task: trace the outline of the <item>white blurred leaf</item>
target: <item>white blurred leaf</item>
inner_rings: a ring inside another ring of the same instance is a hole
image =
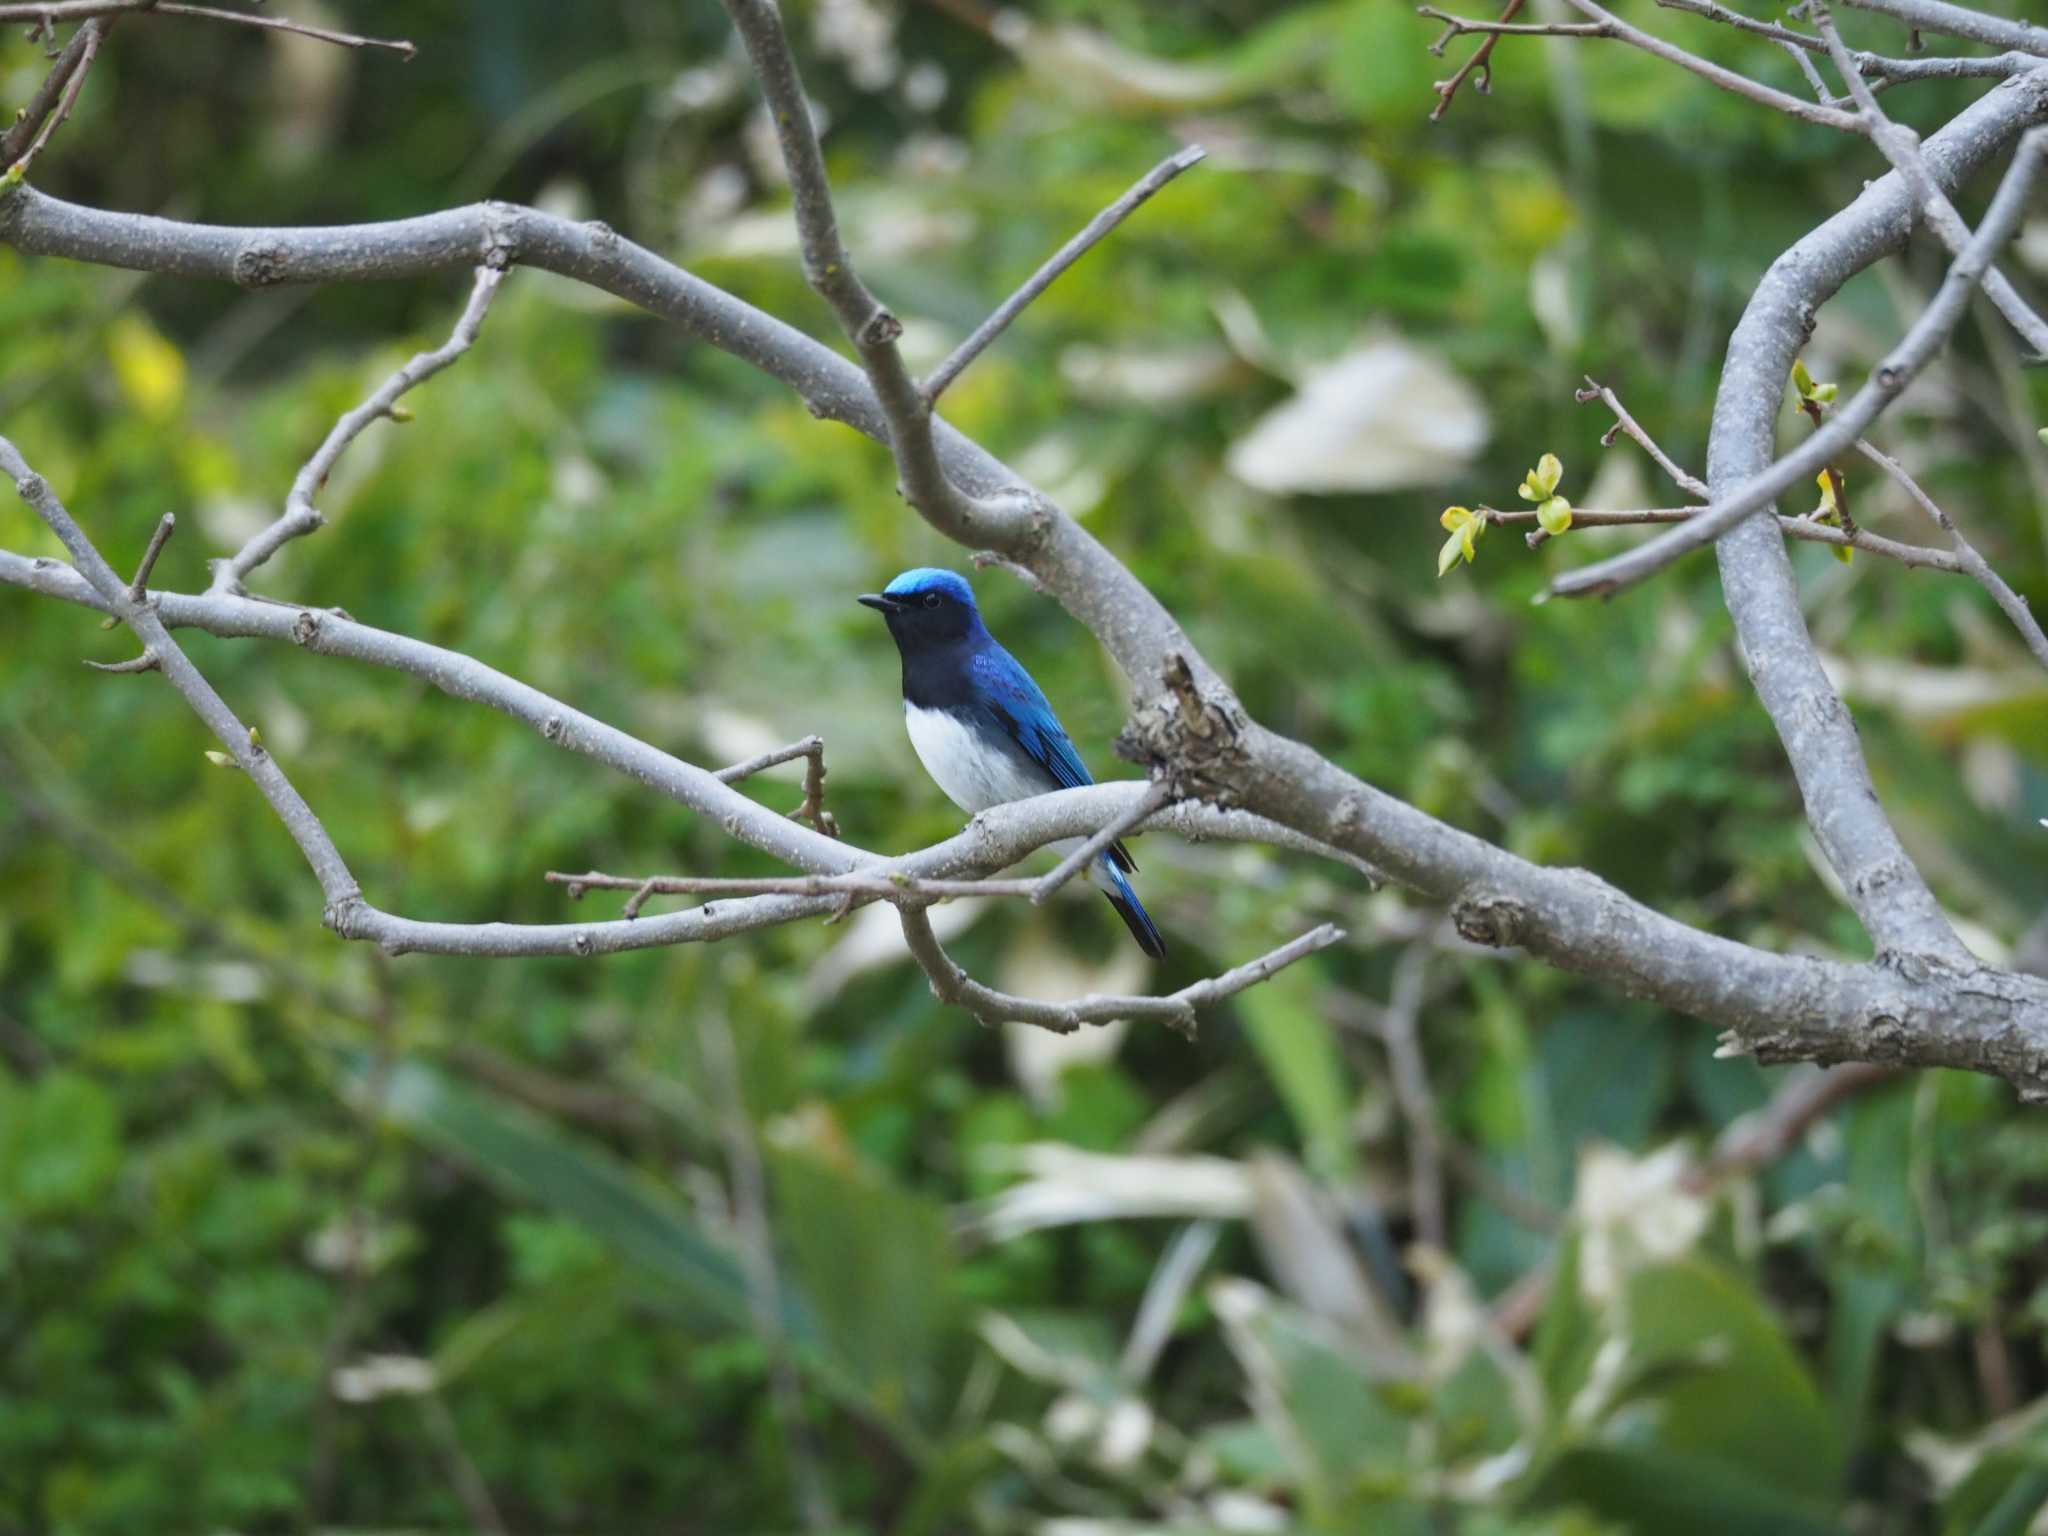
[[[270,69],[267,85],[271,103],[260,145],[272,171],[286,174],[310,163],[329,148],[342,121],[357,60],[351,51],[300,33],[279,29],[265,33]],[[301,0],[294,18],[309,25],[344,28],[348,20],[323,0]]]
[[[1362,1351],[1340,1328],[1278,1300],[1253,1281],[1226,1278],[1213,1284],[1208,1293],[1229,1347],[1247,1377],[1249,1400],[1258,1419],[1295,1465],[1310,1500],[1334,1499],[1366,1478],[1398,1478],[1410,1459],[1410,1423],[1388,1403],[1380,1388],[1411,1376],[1414,1363],[1404,1356]]]
[[[1117,1377],[1113,1339],[1099,1317],[1042,1310],[1012,1313],[991,1310],[982,1314],[976,1327],[984,1342],[1002,1360],[1030,1380],[1102,1398],[1116,1394]]]
[[[1074,517],[1083,520],[1103,502],[1115,464],[1105,462],[1100,452],[1084,451],[1072,436],[1057,433],[1032,442],[1013,457],[1019,475],[1040,488]]]
[[[1001,1242],[1034,1230],[1091,1221],[1152,1217],[1236,1219],[1248,1216],[1254,1202],[1247,1169],[1232,1161],[1213,1157],[1124,1156],[1086,1152],[1057,1143],[1036,1143],[999,1152],[994,1161],[1019,1168],[1028,1177],[969,1211],[966,1226],[993,1242]]]
[[[1004,954],[994,982],[999,989],[1019,996],[1055,1001],[1092,994],[1127,995],[1143,991],[1151,967],[1145,956],[1133,946],[1117,945],[1106,964],[1090,967],[1034,924]],[[1004,1044],[1013,1076],[1039,1109],[1056,1108],[1060,1101],[1059,1079],[1067,1069],[1113,1060],[1127,1032],[1128,1021],[1120,1020],[1063,1034],[1017,1023],[1003,1025]]]
[[[1114,349],[1077,343],[1062,350],[1058,361],[1062,378],[1080,398],[1091,401],[1162,408],[1214,396],[1226,386],[1240,367],[1232,352],[1220,346],[1200,345],[1158,350]]]
[[[1574,276],[1575,260],[1563,248],[1553,248],[1536,258],[1529,271],[1529,299],[1532,313],[1553,353],[1568,357],[1577,350],[1583,338],[1583,323]]]
[[[1683,1182],[1692,1162],[1684,1146],[1675,1142],[1640,1159],[1611,1144],[1590,1143],[1580,1157],[1573,1212],[1582,1234],[1578,1276],[1583,1294],[1593,1303],[1612,1303],[1618,1298],[1627,1275],[1638,1269],[1679,1258],[1690,1250],[1705,1231],[1711,1207],[1708,1198],[1687,1191]]]
[[[1296,395],[1270,411],[1230,447],[1227,462],[1232,474],[1256,488],[1275,494],[1382,491],[1435,484],[1453,475],[1487,440],[1490,419],[1476,391],[1432,354],[1395,336],[1372,338],[1335,361],[1308,374]]]
[[[2048,680],[2032,665],[2000,669],[1960,666],[1923,666],[1893,658],[1868,661],[1823,652],[1822,663],[1836,688],[1865,702],[1885,707],[1918,724],[1942,724],[1974,712],[2012,705],[2048,702]]]
[[[1308,1310],[1371,1342],[1377,1349],[1400,1351],[1400,1330],[1360,1266],[1327,1199],[1292,1161],[1274,1152],[1260,1152],[1250,1160],[1248,1172],[1253,1193],[1252,1230],[1264,1264],[1282,1289]]]
[[[369,1355],[350,1365],[339,1367],[333,1373],[330,1384],[334,1398],[345,1403],[365,1403],[388,1397],[424,1395],[436,1390],[436,1376],[432,1362],[417,1357],[390,1355]]]
[[[1227,100],[1237,83],[1237,73],[1222,66],[1192,64],[1141,54],[1124,47],[1103,34],[1074,24],[1039,25],[1016,9],[999,13],[992,31],[997,40],[1017,53],[1029,70],[1064,92],[1101,104],[1124,109],[1161,107],[1184,108]]]
[[[1290,1513],[1278,1504],[1253,1494],[1235,1490],[1220,1490],[1206,1499],[1206,1511],[1211,1522],[1222,1532],[1276,1533],[1295,1529],[1295,1523]]]
[[[1923,1428],[1906,1428],[1903,1439],[1908,1455],[1927,1472],[1937,1498],[1944,1498],[1961,1484],[1989,1454],[2013,1448],[2036,1436],[2048,1421],[2048,1398],[2041,1398],[2002,1418],[1994,1420],[1975,1434],[1950,1438]]]
[[[1171,1336],[1180,1308],[1214,1249],[1220,1229],[1214,1222],[1195,1222],[1181,1229],[1167,1248],[1149,1280],[1120,1363],[1121,1374],[1128,1382],[1143,1382]]]
[[[2012,247],[2022,264],[2037,272],[2048,272],[2048,218],[2036,217],[2025,222]]]

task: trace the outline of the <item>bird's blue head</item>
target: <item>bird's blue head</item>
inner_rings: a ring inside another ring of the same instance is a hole
[[[956,572],[937,568],[913,568],[895,577],[880,594],[862,594],[857,601],[881,612],[900,648],[906,649],[943,644],[972,636],[982,628],[971,586]]]

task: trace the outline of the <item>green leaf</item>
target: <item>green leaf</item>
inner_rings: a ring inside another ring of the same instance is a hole
[[[1222,1281],[1210,1293],[1231,1350],[1246,1375],[1253,1409],[1270,1436],[1294,1458],[1309,1512],[1319,1525],[1337,1525],[1340,1515],[1396,1500],[1410,1485],[1414,1467],[1410,1449],[1411,1419],[1390,1402],[1390,1388],[1406,1380],[1391,1362],[1369,1361],[1325,1321],[1275,1298],[1251,1281]],[[1351,1528],[1388,1529],[1377,1519]]]
[[[460,1086],[431,1065],[412,1059],[392,1070],[384,1101],[386,1115],[424,1139],[459,1158],[504,1192],[540,1203],[575,1221],[628,1261],[648,1270],[691,1302],[732,1325],[750,1325],[751,1317],[745,1276],[735,1255],[704,1237],[689,1209],[608,1153],[565,1136],[534,1114],[494,1095]],[[796,1306],[786,1304],[784,1324],[793,1334],[808,1336],[812,1331]]]
[[[2026,1536],[2038,1514],[2048,1505],[2048,1456],[2039,1444],[1994,1451],[1972,1469],[1946,1501],[1943,1536]]]
[[[1771,1536],[1839,1536],[1840,1526],[1822,1510],[1758,1484],[1739,1468],[1650,1447],[1587,1445],[1565,1450],[1549,1465],[1528,1497],[1534,1508],[1577,1506],[1624,1523],[1628,1530],[1668,1536],[1728,1536],[1732,1533],[1767,1533]]]
[[[1240,1003],[1247,1017],[1246,1033],[1294,1122],[1312,1171],[1326,1179],[1346,1177],[1354,1167],[1350,1126],[1352,1089],[1333,1029],[1316,1004],[1316,984],[1310,969],[1295,966],[1263,986],[1241,994]]]
[[[1472,558],[1472,550],[1469,542],[1463,534],[1455,533],[1442,545],[1437,562],[1437,574],[1440,579],[1456,565],[1461,555],[1469,562]]]
[[[1538,521],[1545,531],[1554,537],[1564,534],[1572,525],[1572,508],[1568,500],[1559,496],[1553,496],[1542,502],[1537,511]]]
[[[1656,1401],[1653,1437],[1670,1452],[1718,1459],[1755,1484],[1765,1484],[1798,1498],[1820,1500],[1836,1494],[1841,1451],[1817,1388],[1753,1288],[1728,1271],[1701,1257],[1640,1270],[1627,1281],[1623,1308],[1630,1365],[1644,1371],[1670,1363],[1692,1367],[1636,1396]]]
[[[1446,574],[1461,556],[1468,564],[1476,558],[1476,544],[1488,525],[1486,516],[1461,506],[1453,506],[1445,509],[1440,516],[1440,524],[1452,534],[1438,554],[1438,578]]]
[[[1536,467],[1527,474],[1518,488],[1518,493],[1526,500],[1539,503],[1546,501],[1554,495],[1562,476],[1562,463],[1554,453],[1544,453]]]
[[[929,1419],[937,1407],[939,1353],[953,1322],[953,1258],[942,1207],[899,1188],[865,1166],[805,1149],[773,1149],[768,1156],[781,1233],[790,1247],[789,1278],[807,1299],[820,1339],[889,1418]]]
[[[1915,1290],[1920,1267],[1918,1215],[1910,1193],[1911,1094],[1883,1091],[1855,1101],[1838,1116],[1847,1154],[1842,1185],[1853,1194],[1856,1218],[1869,1229],[1867,1241],[1832,1244],[1828,1275],[1835,1303],[1829,1310],[1824,1366],[1832,1415],[1845,1440],[1858,1436],[1876,1390],[1880,1353],[1891,1325]]]
[[[71,1070],[53,1070],[0,1104],[4,1109],[4,1126],[0,1126],[0,1192],[19,1215],[46,1218],[85,1210],[100,1199],[120,1168],[122,1126],[115,1102],[97,1080]]]

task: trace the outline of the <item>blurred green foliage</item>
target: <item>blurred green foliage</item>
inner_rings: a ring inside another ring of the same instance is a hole
[[[964,964],[1023,991],[1185,985],[1332,916],[1353,941],[1212,1012],[1196,1046],[1154,1031],[1085,1035],[1069,1056],[936,1007],[881,920],[582,963],[388,959],[332,940],[293,846],[159,682],[81,672],[124,652],[81,611],[0,591],[0,1532],[362,1529],[1337,1532],[2019,1532],[2047,1497],[2048,1132],[1992,1082],[1930,1074],[1862,1096],[1759,1176],[1692,1193],[1679,1158],[1763,1102],[1779,1075],[1716,1059],[1704,1031],[1511,957],[1448,949],[1432,915],[1297,859],[1144,838],[1145,892],[1175,955],[1149,978],[1098,902],[944,910]],[[796,6],[850,242],[929,363],[1094,211],[1183,139],[1212,152],[1051,290],[948,397],[949,416],[1053,491],[1171,605],[1261,718],[1434,813],[1546,862],[1584,865],[1682,919],[1773,948],[1868,953],[1819,869],[1782,756],[1743,679],[1708,561],[1611,605],[1528,605],[1547,572],[1633,535],[1580,529],[1532,554],[1501,533],[1438,582],[1445,503],[1516,505],[1516,480],[1554,452],[1575,508],[1669,503],[1671,491],[1572,389],[1601,377],[1682,463],[1699,466],[1721,342],[1762,266],[1879,165],[1618,46],[1520,41],[1432,128],[1433,28],[1390,0],[1062,0],[988,30],[975,6]],[[957,825],[901,738],[892,648],[851,597],[909,563],[965,564],[897,502],[885,456],[728,359],[600,296],[515,272],[472,354],[353,446],[319,501],[333,523],[258,572],[258,588],[459,649],[704,764],[822,731],[840,826],[866,847],[913,848]],[[59,196],[216,222],[367,221],[495,195],[597,217],[820,336],[747,84],[715,4],[326,0],[329,22],[420,42],[411,64],[161,16],[125,20],[34,179]],[[158,585],[186,589],[267,517],[334,417],[453,320],[462,280],[251,295],[0,252],[0,418],[119,566],[177,510]],[[553,921],[576,914],[545,869],[751,873],[766,867],[672,805],[414,679],[192,634],[189,651],[289,767],[379,904],[420,917]],[[1814,630],[1852,690],[1880,786],[1916,856],[1986,953],[2039,955],[2048,728],[2043,682],[1975,587],[1795,546]],[[2041,386],[1984,327],[1882,429],[2022,593],[2048,600]],[[1410,1263],[1409,1143],[1374,1023],[1403,952],[1430,945],[1419,1025],[1451,1160],[1449,1253]],[[1321,366],[1392,344],[1454,393],[1345,396],[1323,439],[1346,484],[1285,495],[1231,456]],[[1097,772],[1112,773],[1120,680],[1064,614],[995,572],[977,579],[992,625],[1041,677]],[[1920,246],[1828,307],[1809,355],[1816,377],[1856,382],[1930,286],[1941,258]],[[1789,90],[1802,86],[1772,46],[1637,4],[1644,22]],[[1910,506],[1851,468],[1859,522],[1921,540]],[[25,101],[44,63],[15,28],[0,45],[0,101]],[[1927,129],[1972,93],[1928,84],[1886,98]],[[58,554],[26,508],[6,500],[0,548]],[[1486,420],[1466,450],[1430,446],[1455,412]],[[1852,43],[1897,50],[1883,24],[1845,16]],[[1519,1296],[1526,1338],[1484,1321]],[[793,806],[790,771],[749,790]]]

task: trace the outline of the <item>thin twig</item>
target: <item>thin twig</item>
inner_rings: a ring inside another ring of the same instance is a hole
[[[1700,16],[1718,23],[1766,37],[1774,41],[1796,47],[1804,51],[1821,51],[1822,45],[1817,37],[1741,14],[1711,0],[1656,0],[1657,6]]]
[[[0,23],[19,21],[48,23],[97,18],[113,19],[132,13],[189,17],[294,33],[351,48],[374,48],[394,51],[409,61],[418,51],[410,41],[364,37],[277,17],[233,11],[169,0],[39,0],[35,3],[0,4]]]
[[[26,22],[48,26],[69,21],[108,17],[147,8],[152,0],[34,0],[34,3],[16,3],[0,4],[0,23]]]
[[[55,132],[69,117],[81,92],[85,80],[115,19],[107,18],[88,21],[74,41],[79,49],[74,59],[70,46],[59,57],[44,88],[63,70],[67,59],[73,60],[54,109],[46,112],[25,151],[6,168],[5,176],[10,181],[24,177]],[[44,93],[39,90],[38,101]]]
[[[1932,499],[1898,461],[1861,438],[1856,444],[1858,451],[1892,477],[1932,521],[1950,537],[1960,569],[1982,585],[2013,624],[2036,659],[2048,668],[2048,636],[2026,602],[1991,566],[1962,533],[1952,518]]]
[[[159,658],[153,649],[145,648],[140,654],[126,661],[115,663],[101,663],[87,659],[84,664],[93,669],[107,674],[132,675],[159,669]]]
[[[1091,995],[1060,1004],[1005,994],[974,980],[944,951],[923,908],[905,905],[898,910],[906,940],[940,1000],[968,1009],[986,1024],[1013,1022],[1030,1024],[1058,1033],[1070,1033],[1084,1024],[1102,1024],[1118,1018],[1158,1019],[1192,1039],[1199,1009],[1263,981],[1297,961],[1342,939],[1344,930],[1325,923],[1250,963],[1164,996]]]
[[[342,32],[284,18],[239,12],[166,0],[158,0],[144,8],[153,14],[193,17],[291,33],[350,48],[370,48],[392,51],[408,62],[417,54],[416,46],[409,40],[376,38]]]
[[[45,122],[55,110],[90,47],[96,49],[103,23],[95,21],[79,29],[55,59],[35,93],[0,138],[0,167],[12,167],[37,138]]]
[[[1599,400],[1615,417],[1615,425],[1600,438],[1603,447],[1612,447],[1617,432],[1624,433],[1641,447],[1674,483],[1691,495],[1710,500],[1712,495],[1705,482],[1679,466],[1640,425],[1622,403],[1615,392],[1590,376],[1586,376],[1584,387],[1574,392],[1579,404]]]
[[[1516,23],[1503,19],[1468,18],[1444,11],[1432,5],[1417,5],[1416,15],[1442,22],[1448,27],[1442,41],[1465,35],[1481,35],[1491,38],[1508,36],[1612,38],[1617,34],[1607,24],[1596,22],[1564,23]]]
[[[1779,44],[1792,59],[1813,92],[1816,100],[1825,106],[1837,104],[1837,97],[1828,87],[1815,62],[1811,53],[1792,41],[1782,39]]]
[[[1061,247],[924,379],[921,388],[926,402],[935,403],[943,392],[1045,289],[1170,181],[1205,158],[1206,152],[1199,146],[1188,146],[1163,160]]]
[[[128,598],[131,603],[140,604],[145,600],[148,582],[163,548],[175,530],[176,524],[175,514],[167,512],[161,517],[148,544],[128,589]]]
[[[727,784],[735,783],[768,769],[801,757],[807,760],[802,803],[789,814],[791,818],[805,820],[826,836],[839,836],[836,820],[824,807],[823,797],[826,774],[823,738],[814,734],[799,741],[715,772],[714,777]]]
[[[624,915],[632,917],[652,895],[763,896],[849,896],[915,906],[961,897],[1006,897],[1031,899],[1040,882],[1030,879],[968,879],[922,878],[898,872],[863,872],[755,877],[675,876],[623,876],[591,871],[580,873],[545,871],[545,881],[564,886],[572,900],[591,890],[624,890],[634,893]]]
[[[1032,888],[1029,899],[1035,904],[1042,904],[1119,838],[1173,800],[1174,792],[1165,780],[1154,780],[1149,783],[1146,793],[1125,812],[1112,820],[1070,853]]]
[[[1432,87],[1439,100],[1428,117],[1431,122],[1440,122],[1467,78],[1477,71],[1480,77],[1474,82],[1474,89],[1483,95],[1490,91],[1490,59],[1498,40],[1498,32],[1488,36],[1467,60],[1446,80],[1435,82]],[[1433,56],[1441,57],[1450,39],[1467,31],[1485,31],[1486,27],[1437,11],[1431,7],[1418,7],[1418,14],[1445,22],[1447,29],[1429,48]],[[1525,0],[1507,0],[1497,22],[1492,25],[1497,28],[1509,25],[1522,8]]]
[[[506,272],[502,266],[478,266],[470,296],[447,342],[437,349],[416,354],[358,406],[343,415],[294,479],[281,515],[251,538],[229,559],[215,563],[212,591],[242,593],[244,579],[290,541],[323,527],[325,517],[314,507],[312,498],[324,485],[344,450],[373,422],[387,416],[400,421],[395,405],[402,395],[452,364],[475,343],[488,308]]]

